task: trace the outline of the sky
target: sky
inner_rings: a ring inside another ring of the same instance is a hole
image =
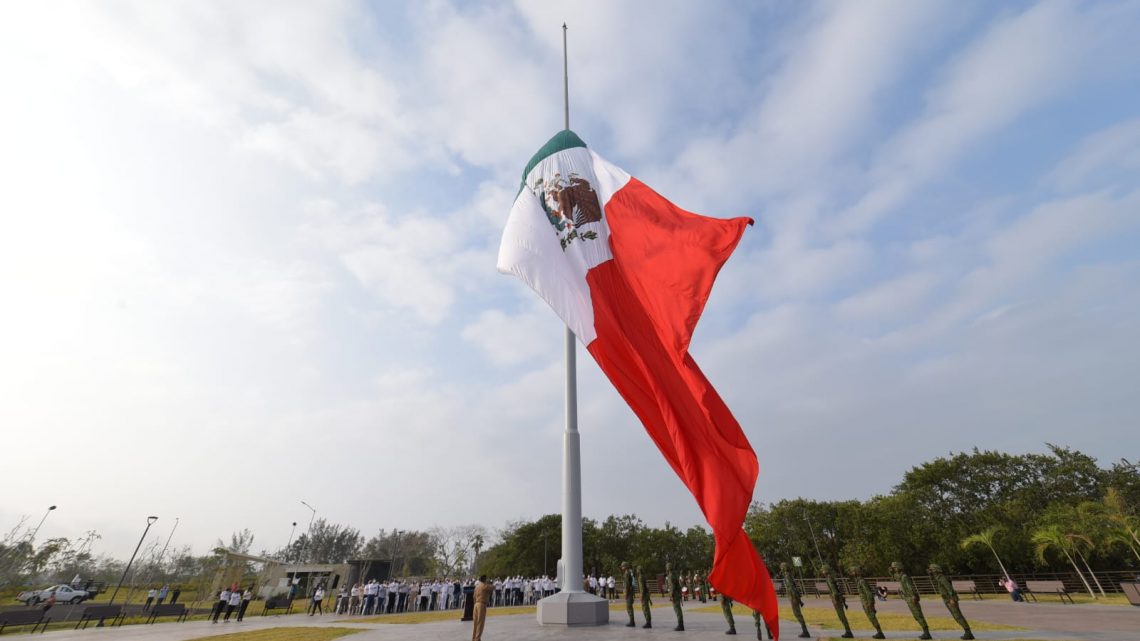
[[[754,500],[866,498],[889,491],[916,463],[972,448],[1037,453],[1058,442],[1110,462],[1140,454],[1140,51],[1138,2],[608,2],[118,2],[0,3],[0,432],[0,531],[56,505],[39,538],[100,532],[95,553],[128,556],[151,514],[160,517],[152,533],[199,552],[244,527],[255,533],[254,549],[276,549],[313,514],[363,531],[484,523],[489,529],[559,511],[563,379],[562,326],[525,285],[494,270],[502,228],[528,158],[562,126],[561,24],[569,24],[570,126],[594,149],[684,208],[713,216],[757,219],[719,277],[690,351],[739,419],[760,459]],[[578,350],[584,515],[637,514],[651,525],[702,523],[701,512],[627,408],[582,348]]]

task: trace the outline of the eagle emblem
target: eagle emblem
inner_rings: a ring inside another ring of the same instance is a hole
[[[550,178],[537,177],[532,188],[549,220],[559,238],[563,251],[576,240],[595,240],[598,236],[594,230],[581,229],[583,225],[602,221],[602,211],[600,202],[596,192],[587,180],[578,174],[571,172],[567,178],[556,173]]]

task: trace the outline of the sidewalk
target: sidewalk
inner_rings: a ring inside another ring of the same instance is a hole
[[[417,641],[443,639],[470,639],[471,623],[460,622],[456,611],[456,620],[417,624],[359,624],[338,615],[310,617],[304,615],[251,617],[240,623],[213,623],[201,621],[80,630],[51,631],[42,636],[47,641],[179,641],[265,628],[314,626],[359,628],[363,632],[345,638],[354,641]],[[969,619],[1026,627],[1026,631],[976,632],[978,638],[999,641],[1022,639],[1053,641],[1137,641],[1140,637],[1140,608],[1121,606],[1039,604],[1021,604],[1000,601],[962,602],[963,611]],[[613,641],[662,639],[681,641],[724,641],[725,623],[720,615],[688,611],[701,604],[686,604],[686,632],[674,632],[673,612],[667,607],[654,608],[654,629],[626,628],[624,612],[612,612],[609,626],[576,628],[544,627],[538,625],[533,614],[488,617],[484,641],[523,641],[536,640]],[[754,627],[750,617],[737,617],[738,639],[754,639]],[[894,600],[878,604],[883,611],[905,611],[905,603]],[[945,615],[941,602],[923,601],[927,614]],[[797,626],[794,622],[781,621],[785,639],[794,639]],[[917,635],[913,632],[886,631],[888,639],[914,639]],[[811,629],[813,636],[837,637],[842,631]],[[960,632],[932,632],[935,639],[958,639]],[[871,632],[856,630],[856,638],[868,638]],[[638,624],[642,620],[638,609]]]

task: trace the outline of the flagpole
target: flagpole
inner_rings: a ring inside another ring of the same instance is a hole
[[[577,422],[576,365],[576,337],[568,326],[565,333],[566,384],[565,389],[565,428],[563,450],[562,545],[563,592],[583,592],[581,488],[580,439]],[[567,25],[563,23],[564,100],[564,129],[569,130],[568,67],[567,54]]]

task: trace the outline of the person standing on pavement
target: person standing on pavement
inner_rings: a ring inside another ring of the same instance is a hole
[[[240,604],[237,616],[237,622],[242,622],[251,600],[253,596],[253,587],[252,585],[242,593]]]
[[[240,607],[242,600],[242,593],[235,588],[231,593],[226,609],[225,616],[223,622],[228,622],[232,613],[236,611]]]
[[[149,610],[157,595],[157,590],[152,587],[148,591],[146,601],[142,609],[144,612]]]
[[[231,593],[228,587],[219,593],[218,599],[215,603],[212,613],[212,622],[216,624],[220,615],[227,605],[228,604]]]
[[[316,614],[324,615],[323,614],[322,602],[325,595],[325,591],[322,585],[317,587],[317,588],[313,594],[312,601],[309,610],[309,615],[312,616]]]
[[[494,586],[487,582],[487,575],[481,575],[475,585],[473,595],[474,600],[473,618],[472,641],[482,641],[482,635],[484,628],[486,617],[486,612]]]

